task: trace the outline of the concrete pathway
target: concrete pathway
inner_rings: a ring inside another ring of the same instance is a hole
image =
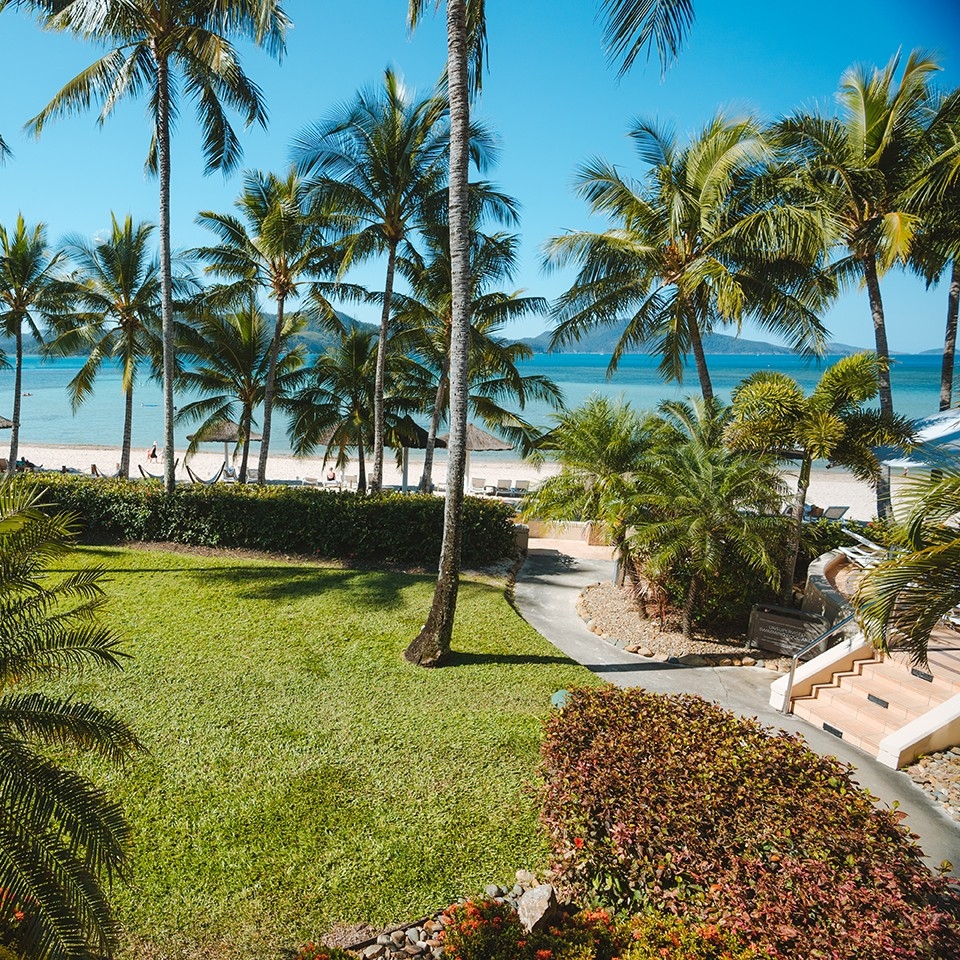
[[[612,579],[613,565],[607,550],[572,541],[531,540],[528,555],[516,579],[515,603],[522,616],[559,650],[606,680],[619,686],[639,686],[658,693],[695,693],[743,716],[756,718],[768,726],[802,734],[810,747],[824,755],[833,755],[854,767],[854,780],[890,807],[895,801],[908,816],[907,825],[915,833],[931,867],[937,868],[944,859],[954,864],[953,874],[960,872],[960,825],[937,807],[907,775],[880,764],[864,752],[795,717],[784,715],[769,706],[769,687],[776,675],[767,669],[752,667],[688,667],[641,659],[610,644],[588,630],[576,610],[575,601],[586,585]]]

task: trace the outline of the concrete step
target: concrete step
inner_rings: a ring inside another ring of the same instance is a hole
[[[902,725],[897,722],[891,723],[886,710],[867,701],[853,702],[837,699],[825,703],[815,698],[803,697],[794,701],[794,714],[876,757],[882,739]]]
[[[957,691],[949,684],[936,680],[929,682],[911,675],[895,665],[882,664],[868,667],[859,677],[843,678],[838,683],[838,689],[860,693],[864,696],[874,695],[888,704],[890,710],[911,718],[921,715],[934,706],[956,695]]]

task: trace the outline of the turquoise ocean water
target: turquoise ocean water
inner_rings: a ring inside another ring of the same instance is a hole
[[[28,356],[24,363],[21,420],[21,447],[29,457],[29,443],[119,446],[122,438],[122,400],[119,371],[104,368],[94,393],[74,415],[66,393],[66,385],[83,363],[77,358],[59,358],[48,362]],[[575,406],[592,393],[622,396],[639,410],[653,410],[662,399],[681,399],[698,392],[697,378],[692,370],[682,385],[662,383],[657,374],[655,357],[627,356],[612,379],[606,379],[607,356],[586,354],[538,355],[521,365],[524,374],[542,374],[555,380],[563,391],[567,406]],[[898,357],[891,372],[896,412],[916,419],[938,410],[940,357],[936,355],[912,355]],[[823,368],[791,355],[713,355],[707,359],[716,392],[726,399],[739,380],[759,369],[779,369],[793,376],[809,391],[815,384]],[[155,440],[162,442],[162,399],[160,386],[148,380],[136,386],[133,432],[134,447],[148,448]],[[0,415],[11,416],[13,395],[13,372],[4,370],[0,374]],[[534,424],[550,425],[550,407],[534,404],[525,413]],[[290,450],[284,428],[275,428],[272,449],[279,453]],[[177,446],[186,445],[186,434],[192,432],[192,425],[176,426]],[[184,403],[191,398],[177,398]]]

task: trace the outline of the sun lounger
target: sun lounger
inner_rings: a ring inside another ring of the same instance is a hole
[[[214,484],[219,481],[227,466],[226,461],[224,461],[214,475],[208,481],[198,476],[193,472],[188,464],[185,465],[188,475],[193,483],[208,485]]]
[[[486,491],[486,483],[485,478],[473,477],[470,480],[469,493],[473,495],[483,495]]]
[[[499,479],[496,481],[495,494],[498,496],[511,496],[513,489],[512,481],[508,479]]]
[[[530,486],[530,480],[518,480],[513,483],[512,494],[515,496],[522,496],[529,492]]]
[[[822,519],[829,520],[839,520],[846,514],[849,509],[849,506],[830,506],[825,508],[822,515]]]
[[[342,489],[349,491],[356,492],[358,485],[358,475],[347,475],[344,479],[344,481]]]

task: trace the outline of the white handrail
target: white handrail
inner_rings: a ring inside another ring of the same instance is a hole
[[[820,644],[826,639],[836,633],[843,627],[855,618],[855,614],[851,614],[834,624],[821,634],[794,654],[792,660],[781,712],[788,715],[792,713],[792,690],[794,683],[795,674],[800,658]]]

